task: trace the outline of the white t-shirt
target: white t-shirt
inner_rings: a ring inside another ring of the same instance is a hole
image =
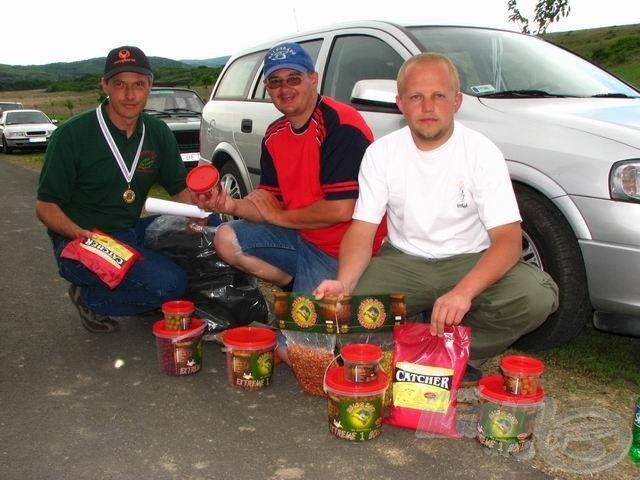
[[[388,212],[388,239],[393,246],[406,253],[432,259],[443,258],[459,254],[481,252],[490,246],[490,240],[486,230],[521,220],[517,204],[504,158],[499,149],[485,136],[455,121],[453,136],[444,144],[435,150],[424,152],[415,146],[408,126],[393,132],[377,140],[369,146],[362,161],[359,177],[359,195],[352,218],[376,224],[380,222],[384,214]]]

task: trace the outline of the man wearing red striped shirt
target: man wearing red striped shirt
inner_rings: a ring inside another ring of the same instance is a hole
[[[358,172],[364,152],[373,139],[371,131],[361,116],[354,108],[317,93],[318,75],[307,52],[297,43],[284,43],[271,48],[264,57],[264,82],[275,106],[283,115],[269,126],[262,142],[260,185],[243,199],[234,199],[222,190],[208,200],[198,199],[201,207],[243,219],[225,223],[219,227],[214,240],[217,253],[228,264],[268,282],[297,292],[310,293],[325,278],[334,278],[337,272],[337,260],[340,242],[350,223],[358,193]],[[378,228],[372,254],[376,254],[386,233],[386,218]]]

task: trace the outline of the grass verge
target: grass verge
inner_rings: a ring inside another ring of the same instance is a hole
[[[606,383],[615,388],[622,388],[626,386],[636,389],[640,393],[640,338],[626,337],[599,331],[590,324],[573,340],[563,345],[545,352],[541,352],[539,356],[547,364],[588,377],[599,382]]]

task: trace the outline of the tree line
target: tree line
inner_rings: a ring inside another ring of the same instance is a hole
[[[3,75],[0,70],[0,91],[12,91],[42,89],[49,92],[74,91],[78,92],[95,90],[99,88],[101,74],[95,73],[86,73],[73,78],[52,79],[49,75]],[[162,67],[154,68],[154,83],[159,83],[186,87],[201,86],[208,90],[215,83],[223,67],[198,66],[193,68],[175,67]]]

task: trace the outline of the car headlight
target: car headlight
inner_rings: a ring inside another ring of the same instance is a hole
[[[640,160],[629,160],[615,163],[611,170],[609,178],[611,198],[617,200],[640,202]]]
[[[5,135],[7,138],[26,137],[26,131],[17,130],[13,129],[6,129],[5,131]]]

